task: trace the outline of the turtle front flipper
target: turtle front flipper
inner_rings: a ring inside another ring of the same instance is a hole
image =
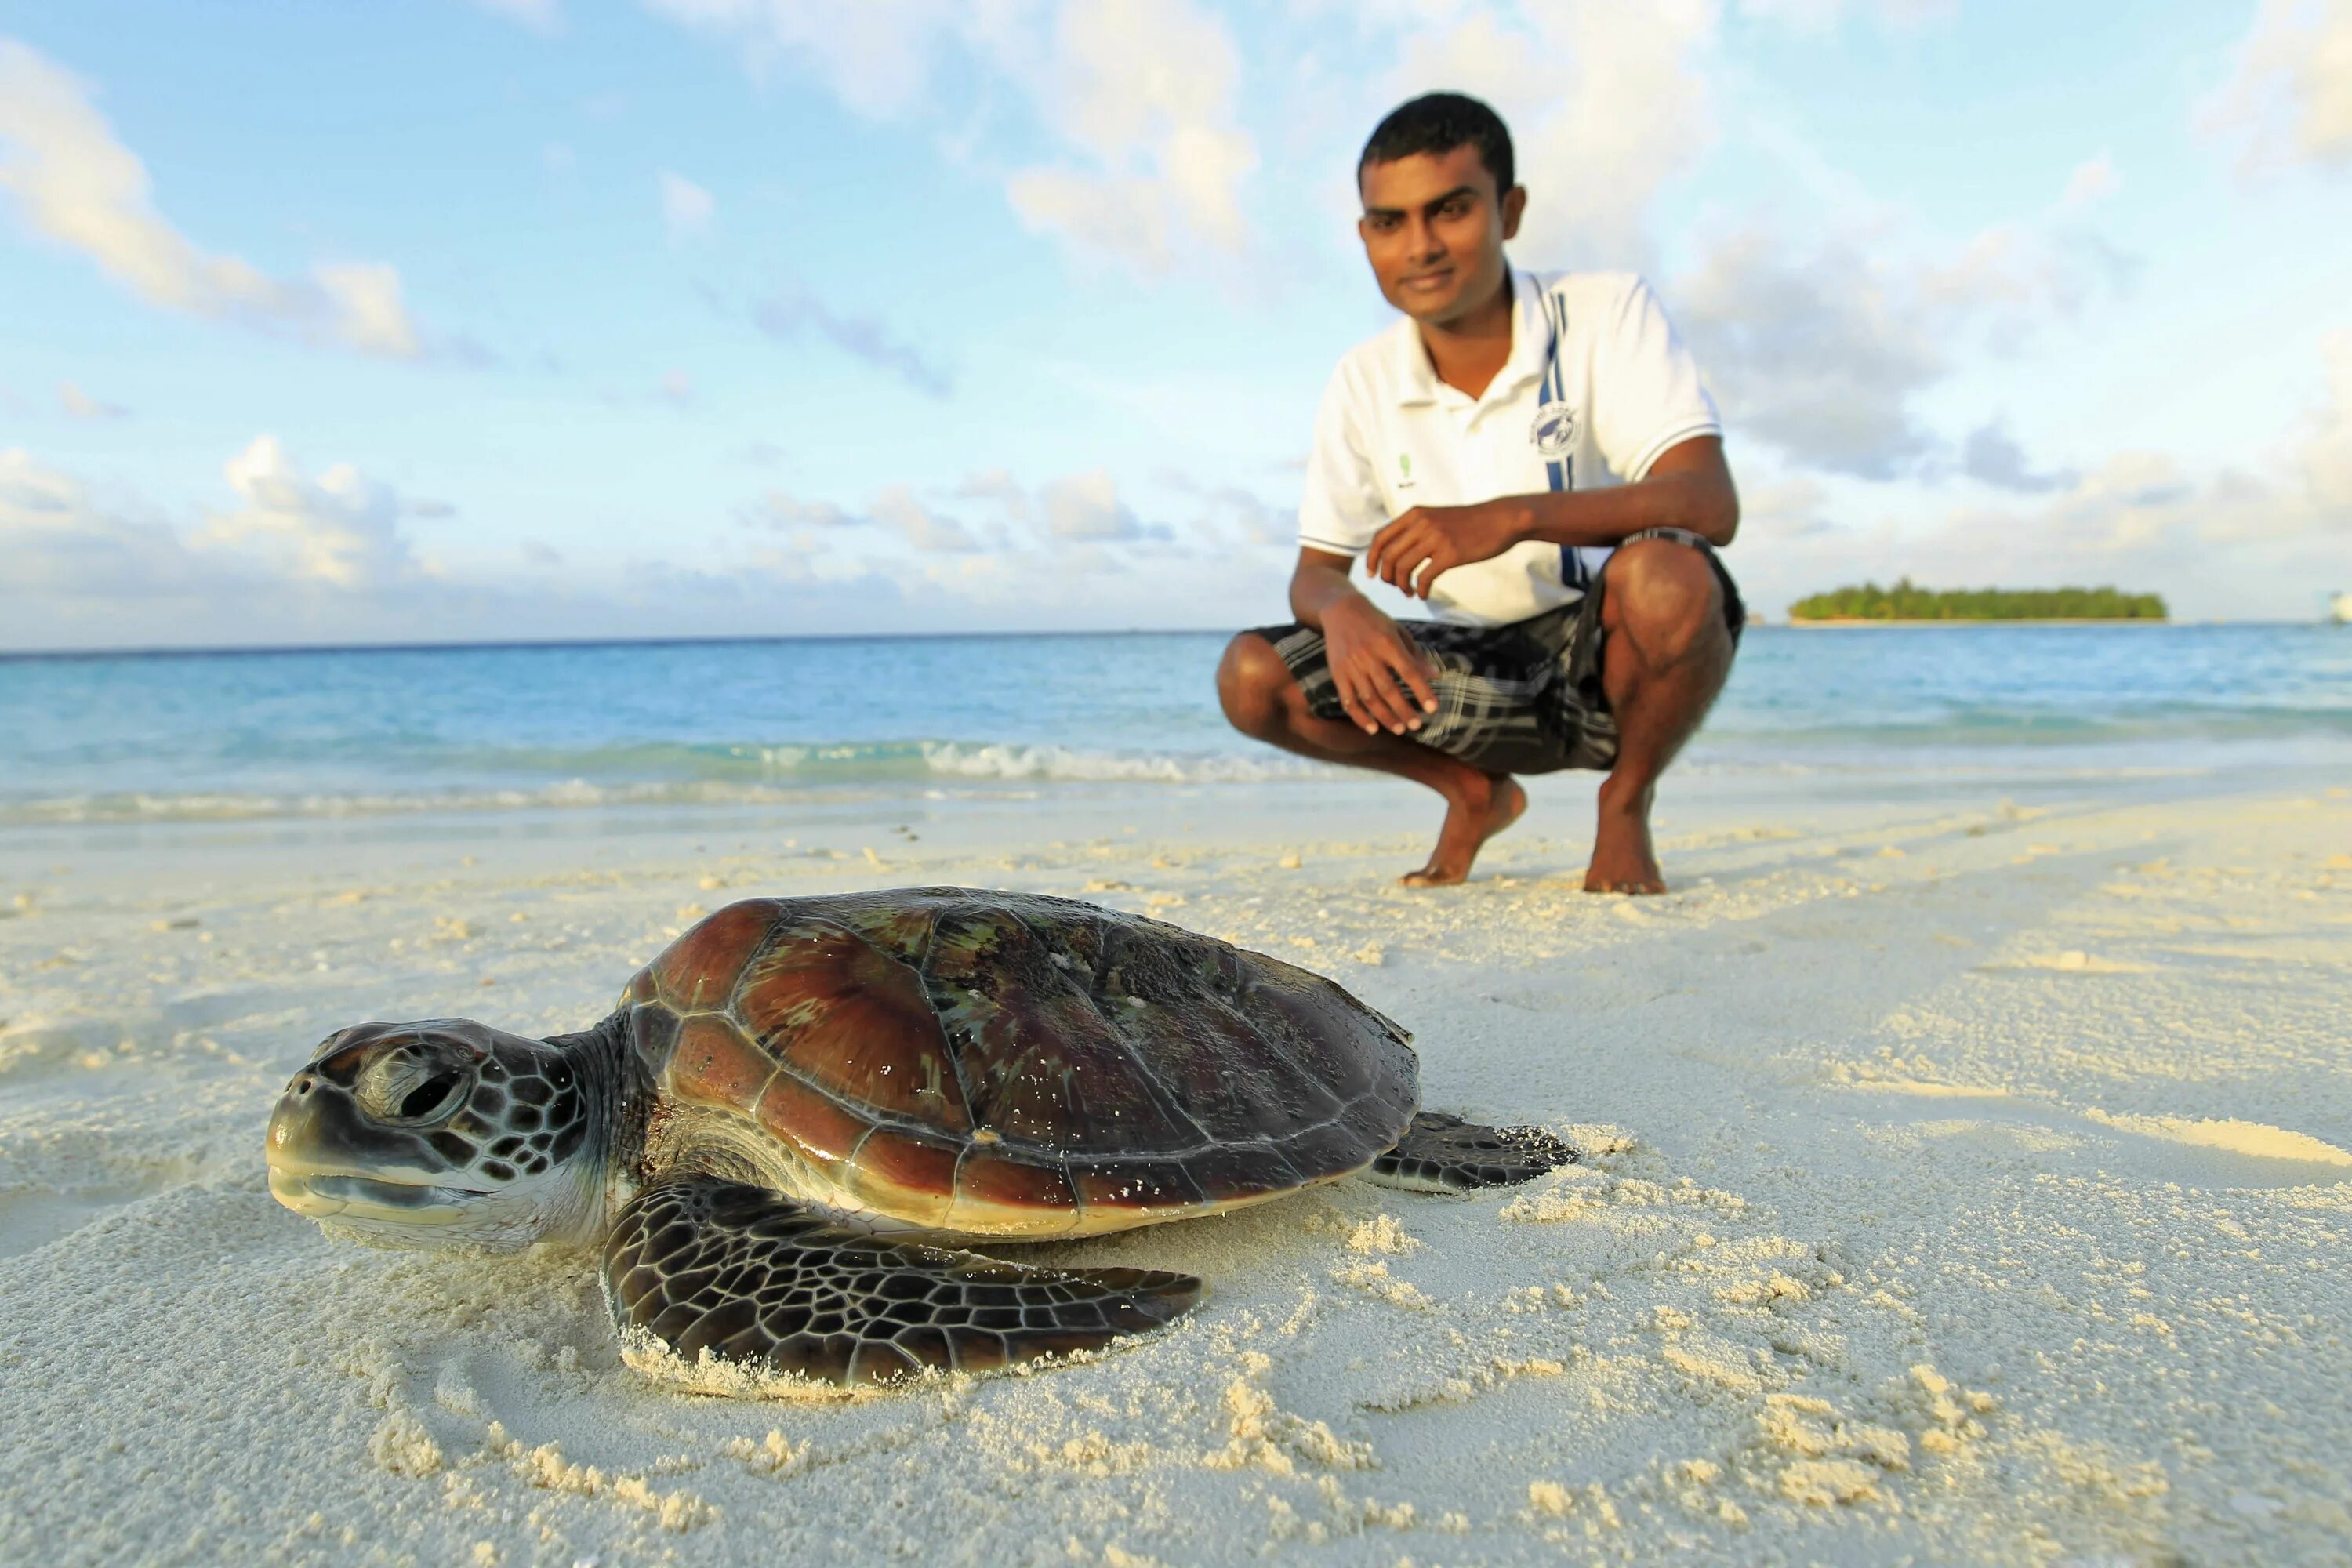
[[[1459,1193],[1526,1182],[1577,1159],[1575,1151],[1552,1134],[1534,1127],[1495,1128],[1468,1123],[1446,1113],[1420,1111],[1394,1149],[1376,1157],[1364,1177],[1377,1184],[1411,1191]]]
[[[625,1349],[657,1342],[692,1369],[708,1356],[722,1363],[846,1385],[887,1382],[931,1369],[982,1370],[1096,1346],[1170,1322],[1197,1301],[1201,1281],[1185,1274],[1132,1269],[1055,1270],[1009,1264],[962,1252],[894,1241],[843,1226],[772,1191],[704,1176],[683,1176],[650,1185],[623,1209],[604,1245],[603,1278],[607,1302]]]

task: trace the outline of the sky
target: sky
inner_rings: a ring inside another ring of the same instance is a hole
[[[1510,121],[1529,205],[1516,265],[1638,270],[1651,279],[1719,402],[1746,516],[1728,561],[1759,610],[1864,576],[1955,587],[2105,583],[2166,595],[2177,617],[2312,619],[2352,568],[2352,0],[422,0],[396,6],[0,0],[0,648],[1250,626],[1283,620],[1296,500],[1318,397],[1340,353],[1390,322],[1354,235],[1356,153],[1388,107],[1438,87],[1477,92]]]

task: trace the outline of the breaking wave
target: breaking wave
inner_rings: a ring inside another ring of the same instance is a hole
[[[448,759],[412,787],[352,784],[277,792],[227,790],[91,792],[0,801],[0,824],[121,823],[362,816],[415,813],[597,808],[661,805],[760,805],[804,799],[813,792],[875,793],[939,785],[968,793],[992,784],[1236,784],[1280,783],[1330,776],[1330,770],[1285,756],[1081,748],[1050,744],[910,742],[709,746],[667,743],[599,748],[582,752],[506,752]],[[447,783],[452,774],[512,778],[512,783],[473,787]]]

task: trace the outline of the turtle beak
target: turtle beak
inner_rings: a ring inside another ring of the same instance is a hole
[[[307,1069],[296,1077],[273,1112],[264,1142],[272,1195],[284,1205],[309,1217],[380,1218],[415,1225],[444,1224],[463,1217],[462,1200],[480,1194],[446,1184],[450,1172],[415,1131],[382,1126],[361,1111],[349,1090],[317,1072]]]

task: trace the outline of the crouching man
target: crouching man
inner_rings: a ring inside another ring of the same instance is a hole
[[[1437,790],[1448,805],[1434,851],[1407,886],[1461,882],[1483,845],[1524,811],[1527,795],[1512,775],[1578,768],[1604,771],[1588,891],[1663,892],[1648,822],[1657,779],[1723,687],[1745,616],[1736,588],[1716,552],[1732,541],[1739,513],[1714,409],[1691,360],[1648,288],[1633,274],[1517,272],[1505,258],[1528,198],[1516,182],[1507,129],[1483,102],[1436,93],[1402,105],[1377,128],[1360,159],[1360,236],[1381,293],[1406,318],[1343,358],[1323,398],[1299,513],[1300,552],[1289,591],[1297,624],[1244,632],[1229,646],[1217,676],[1224,713],[1244,733],[1316,759],[1394,773]],[[1393,621],[1349,580],[1360,557],[1366,573],[1428,604],[1434,621]]]

